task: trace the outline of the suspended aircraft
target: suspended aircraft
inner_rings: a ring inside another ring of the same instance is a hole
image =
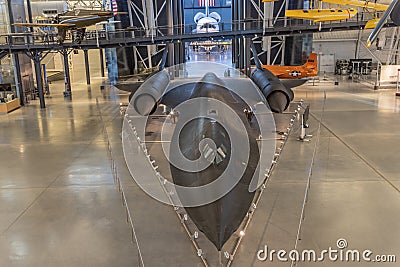
[[[367,22],[364,28],[367,29],[371,29],[375,28],[380,19],[378,17],[377,11],[385,11],[388,9],[389,5],[373,2],[366,0],[367,1],[355,0],[320,0],[323,2],[340,6],[349,6],[362,8],[371,15],[372,19]],[[372,12],[370,11],[373,10]]]
[[[300,66],[288,66],[266,65],[262,65],[262,67],[268,70],[274,74],[274,75],[280,79],[301,79],[305,78],[318,76],[318,55],[315,53],[311,53],[311,54],[307,61],[304,65]]]
[[[388,5],[369,1],[369,0],[364,1],[356,0],[321,0],[321,2],[330,3],[328,4],[333,4],[341,6],[348,6],[359,7],[367,9],[371,9],[379,11],[386,11],[388,7]]]
[[[192,32],[197,33],[207,33],[218,32],[220,31],[219,24],[220,20],[221,22],[221,17],[217,12],[213,12],[207,15],[203,13],[199,12],[201,13],[196,14],[194,20],[197,25],[196,29]]]
[[[85,9],[74,9],[76,10],[69,11],[56,15],[51,21],[51,23],[14,23],[14,26],[39,27],[39,28],[48,27],[53,27],[57,29],[58,39],[60,43],[64,42],[66,37],[67,31],[72,31],[76,32],[76,37],[74,41],[79,43],[83,40],[86,28],[100,22],[106,21],[116,15],[116,14],[110,11],[95,10]]]
[[[237,134],[242,135],[240,140],[248,140],[250,148],[249,157],[244,172],[237,170],[230,170],[230,174],[237,177],[239,181],[228,193],[209,204],[184,208],[197,227],[215,246],[217,250],[221,251],[223,246],[238,228],[245,217],[254,198],[254,192],[249,192],[249,187],[254,175],[258,175],[258,166],[260,159],[260,149],[256,140],[260,137],[260,128],[257,120],[248,114],[254,107],[250,106],[232,90],[228,89],[233,85],[262,97],[254,102],[261,103],[266,103],[272,112],[281,113],[287,109],[294,96],[292,89],[268,70],[263,68],[257,54],[255,46],[251,42],[251,47],[255,61],[256,67],[248,78],[228,77],[219,77],[214,73],[203,70],[205,74],[199,78],[170,78],[170,72],[164,69],[168,50],[164,50],[163,58],[160,65],[160,70],[150,77],[139,88],[131,87],[130,104],[126,114],[133,117],[146,116],[160,113],[158,107],[162,105],[180,114],[172,137],[171,146],[173,142],[179,140],[179,147],[186,159],[199,159],[212,163],[206,168],[197,172],[191,172],[180,169],[171,163],[169,168],[173,180],[175,184],[188,187],[193,187],[212,184],[227,168],[229,161],[233,159],[233,150],[227,128],[220,125],[217,121],[225,121]],[[244,132],[238,131],[237,126],[230,125],[233,120],[224,111],[214,107],[208,106],[210,101],[204,102],[204,106],[193,106],[192,110],[198,112],[197,117],[186,124],[179,120],[186,115],[184,111],[179,110],[179,105],[198,98],[211,98],[219,101],[229,106],[231,110],[235,112],[242,122],[245,128]],[[204,142],[204,138],[214,140],[215,148],[210,147]],[[242,168],[244,161],[233,162],[234,168]],[[159,134],[154,125],[151,127],[153,136]],[[171,151],[169,155],[170,160],[179,154]],[[219,186],[210,190],[219,190]],[[204,112],[208,116],[201,116]],[[181,197],[178,190],[177,195]]]
[[[337,21],[349,19],[353,18],[358,12],[356,9],[351,8],[347,9],[320,9],[298,10],[287,10],[285,14],[286,17],[291,18],[307,20],[311,20],[315,22],[320,22]]]
[[[194,17],[194,22],[197,24],[196,29],[193,30],[193,33],[207,33],[218,32],[220,31],[219,24],[220,20],[221,22],[221,15],[216,12],[211,12],[210,14],[209,7],[209,1],[205,1],[205,13],[201,12],[198,12]]]

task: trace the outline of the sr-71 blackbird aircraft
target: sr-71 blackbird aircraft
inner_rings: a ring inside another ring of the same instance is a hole
[[[38,27],[53,27],[57,29],[59,42],[61,43],[65,40],[67,31],[69,30],[78,32],[75,41],[75,42],[80,43],[83,39],[86,28],[100,22],[106,21],[114,16],[113,12],[109,11],[96,10],[82,9],[77,9],[60,14],[56,15],[52,22],[53,23],[14,23],[15,26]]]
[[[393,0],[390,5],[378,3],[366,0],[365,1],[359,0],[321,0],[324,2],[341,6],[345,5],[348,6],[360,7],[369,12],[374,9],[375,13],[371,13],[373,19],[367,22],[365,29],[374,29],[369,37],[367,42],[367,46],[370,47],[378,37],[380,32],[389,18],[390,17],[395,24],[400,26],[400,0]],[[377,16],[377,11],[385,11],[383,15],[380,17]]]
[[[204,161],[211,163],[208,167],[196,172],[187,171],[179,168],[170,162],[170,173],[175,185],[190,187],[199,187],[213,183],[228,169],[231,179],[239,180],[233,188],[221,197],[211,203],[197,206],[184,207],[195,224],[215,246],[217,250],[221,251],[223,246],[240,225],[247,213],[253,200],[255,193],[249,189],[253,177],[258,175],[263,167],[258,167],[268,160],[260,161],[261,150],[257,141],[260,137],[260,121],[254,116],[249,116],[248,112],[253,110],[253,106],[246,103],[229,85],[236,85],[242,90],[254,93],[258,97],[253,103],[265,103],[274,113],[281,113],[287,109],[294,96],[293,91],[268,70],[263,68],[253,42],[251,46],[256,65],[249,78],[219,77],[213,72],[206,73],[200,78],[172,78],[169,71],[164,70],[168,50],[164,51],[162,62],[159,71],[147,79],[139,89],[132,87],[129,107],[126,112],[126,116],[134,118],[155,114],[161,104],[180,114],[173,132],[171,144],[178,141],[178,147],[186,159]],[[211,107],[208,100],[199,106],[191,106],[190,110],[198,115],[187,123],[181,121],[185,115],[184,110],[180,110],[180,104],[200,98],[214,99],[227,105],[238,117],[244,127],[243,131],[238,129],[231,114],[227,114],[222,109]],[[236,143],[230,141],[230,135],[229,128],[234,129],[234,135],[238,135],[242,143],[248,140],[249,148],[249,157],[244,161],[235,159],[236,153],[240,158],[243,151],[233,153]],[[205,143],[203,139],[212,139],[216,145],[213,149]],[[171,150],[169,156],[171,160],[180,153]],[[161,129],[152,129],[151,135],[160,135]],[[209,189],[218,191],[220,187],[216,186]],[[194,191],[189,197],[198,197]],[[181,199],[181,194],[178,190],[176,196]],[[130,170],[131,163],[127,159],[127,164]],[[223,126],[218,121],[223,121],[227,124]],[[231,166],[229,170],[229,161],[234,161]],[[156,155],[151,155],[157,161]],[[147,184],[152,184],[149,180]]]

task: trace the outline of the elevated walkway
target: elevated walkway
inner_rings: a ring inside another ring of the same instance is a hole
[[[201,40],[218,39],[228,39],[244,37],[252,38],[258,36],[287,36],[311,33],[322,32],[356,30],[363,29],[368,20],[362,18],[365,16],[360,16],[351,20],[343,22],[321,23],[311,23],[298,24],[301,20],[293,19],[289,19],[278,21],[274,26],[263,28],[264,20],[248,20],[226,24],[221,24],[221,32],[197,33],[193,33],[193,25],[183,25],[171,27],[158,27],[153,30],[154,36],[149,36],[147,30],[140,28],[112,31],[102,30],[88,31],[85,35],[85,39],[79,43],[73,42],[74,37],[73,35],[62,43],[59,42],[56,33],[51,34],[37,33],[18,33],[14,34],[0,35],[0,52],[15,53],[54,51],[73,49],[82,49],[87,50],[91,49],[121,47],[138,46],[179,42],[179,41],[186,42]],[[387,27],[395,27],[395,23],[390,22],[385,25]]]

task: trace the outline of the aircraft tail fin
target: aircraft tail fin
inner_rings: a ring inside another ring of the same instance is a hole
[[[311,53],[307,61],[304,65],[305,68],[310,69],[318,69],[318,55],[315,53]]]

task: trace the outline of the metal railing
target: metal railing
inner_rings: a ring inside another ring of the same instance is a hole
[[[121,38],[125,39],[130,38],[152,38],[185,35],[197,36],[203,34],[207,34],[221,32],[231,32],[257,30],[265,30],[265,32],[282,28],[302,28],[306,29],[312,26],[316,27],[329,25],[336,26],[341,25],[345,27],[347,23],[366,23],[371,19],[368,13],[358,13],[355,17],[343,21],[319,22],[318,23],[307,20],[303,20],[283,17],[268,20],[256,19],[252,19],[238,20],[227,23],[225,22],[219,23],[220,31],[213,30],[206,28],[205,32],[199,33],[196,32],[197,24],[187,24],[168,26],[158,26],[153,28],[131,27],[127,29],[118,29],[111,31],[103,29],[98,31],[94,30],[86,32],[85,39],[103,38],[109,40],[113,38]]]
[[[107,129],[106,123],[104,120],[99,103],[98,97],[96,99],[96,106],[98,110],[103,130],[104,135],[107,142],[107,148],[108,154],[110,161],[110,167],[113,175],[114,183],[117,189],[119,193],[120,191],[122,204],[125,210],[126,216],[126,221],[129,225],[131,229],[131,242],[136,250],[138,258],[137,267],[144,267],[144,261],[139,245],[138,240],[133,223],[132,215],[130,211],[125,193],[125,189],[123,184],[118,174],[118,171],[111,144]]]
[[[197,24],[189,24],[169,26],[160,26],[153,28],[130,27],[126,29],[109,30],[106,26],[104,29],[87,30],[81,43],[75,40],[80,39],[75,31],[68,32],[65,40],[61,43],[59,39],[59,35],[55,32],[29,32],[5,34],[0,35],[0,49],[13,48],[18,48],[18,46],[24,46],[30,48],[54,49],[73,48],[77,48],[88,46],[88,49],[99,47],[121,46],[125,44],[130,45],[136,45],[140,43],[170,42],[176,40],[188,40],[218,38],[229,38],[243,36],[247,34],[251,36],[260,35],[284,35],[308,33],[316,32],[324,30],[326,31],[355,29],[363,28],[366,22],[371,19],[369,13],[358,13],[355,17],[341,22],[337,21],[317,23],[307,20],[303,20],[281,17],[269,20],[255,19],[248,19],[226,23],[219,23],[220,31],[205,29],[207,31],[200,33],[196,33]],[[25,28],[28,32],[28,27],[18,27],[19,32]],[[386,26],[394,26],[390,21]]]

